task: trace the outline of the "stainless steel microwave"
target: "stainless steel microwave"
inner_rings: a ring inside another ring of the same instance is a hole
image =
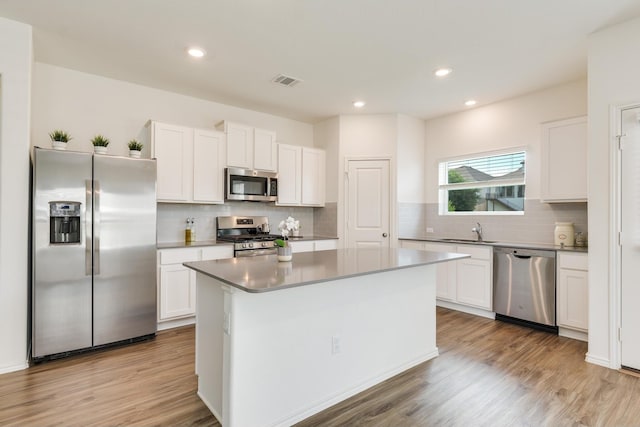
[[[277,186],[278,174],[276,173],[255,170],[236,168],[227,168],[225,171],[225,199],[231,201],[247,201],[272,202],[277,200]]]

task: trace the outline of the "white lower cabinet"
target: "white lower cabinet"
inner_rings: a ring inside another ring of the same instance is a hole
[[[203,260],[233,258],[233,247],[229,244],[209,247],[163,249],[158,251],[158,323],[195,317],[196,303],[196,272],[181,265],[182,263]],[[192,320],[186,323],[193,323]]]
[[[588,255],[581,253],[570,253],[559,251],[557,257],[557,323],[560,335],[586,341],[588,328]]]
[[[452,262],[438,263],[436,275],[436,296],[438,305],[485,316],[491,317],[493,295],[492,274],[492,263],[493,251],[492,247],[479,245],[454,245],[446,243],[426,242],[404,240],[400,242],[400,247],[404,248],[443,252],[470,254],[471,257]]]
[[[328,239],[326,240],[316,240],[294,241],[289,241],[293,253],[311,252],[316,251],[328,250],[337,249],[338,243],[337,239]]]

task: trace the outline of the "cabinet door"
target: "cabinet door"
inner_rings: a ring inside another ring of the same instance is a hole
[[[452,301],[456,302],[457,274],[457,261],[449,261],[451,262],[438,263],[436,267],[436,297],[441,300]],[[425,243],[424,246],[424,250],[431,251],[456,253],[456,245],[445,245],[441,244]]]
[[[192,132],[190,128],[153,122],[152,127],[152,157],[157,158],[157,199],[163,201],[189,201],[191,189],[192,145]]]
[[[587,331],[588,327],[588,275],[587,271],[579,270],[559,269],[558,273],[557,294],[557,325],[583,331]]]
[[[301,153],[301,147],[282,144],[278,144],[278,205],[299,205],[301,201],[301,164],[302,160]]]
[[[587,117],[581,117],[572,119],[557,121],[543,124],[542,129],[541,160],[541,200],[545,202],[582,202],[587,200]]]
[[[491,271],[491,261],[472,259],[463,259],[457,261],[457,301],[462,304],[465,304],[489,310],[492,310],[492,294]]]
[[[254,131],[254,156],[253,154],[254,169],[269,171],[277,171],[277,153],[276,134],[275,132],[256,128]]]
[[[320,241],[315,241],[315,243],[314,247],[315,251],[332,250],[334,250],[338,248],[338,241],[336,240],[318,240]]]
[[[227,153],[227,165],[230,167],[236,167],[240,168],[253,169],[253,141],[254,137],[253,132],[253,128],[248,126],[232,123],[226,123]]]
[[[195,282],[196,280],[196,275],[194,271],[185,267],[181,264],[160,265],[160,320],[167,320],[180,317],[191,316],[195,314],[196,292]]]
[[[301,202],[304,205],[319,206],[324,206],[325,202],[325,152],[322,150],[302,148],[302,195]]]
[[[289,245],[291,246],[292,250],[293,253],[312,252],[316,249],[315,248],[314,241],[289,241]]]
[[[193,141],[193,201],[197,202],[224,203],[224,174],[225,152],[225,139],[224,134],[220,132],[200,130],[195,130]]]

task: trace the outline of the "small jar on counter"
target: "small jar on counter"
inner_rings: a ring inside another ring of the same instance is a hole
[[[587,242],[585,234],[582,232],[577,232],[575,235],[575,246],[578,247],[585,247],[587,246]]]
[[[554,239],[554,243],[556,246],[573,247],[575,242],[574,239],[575,234],[574,230],[574,226],[572,222],[555,222]]]

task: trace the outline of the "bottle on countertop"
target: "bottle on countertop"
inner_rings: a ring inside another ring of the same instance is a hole
[[[187,218],[186,222],[185,233],[185,243],[191,243],[193,240],[192,230],[191,223],[191,218]]]
[[[191,218],[191,241],[194,242],[196,241],[196,231],[195,218]]]

